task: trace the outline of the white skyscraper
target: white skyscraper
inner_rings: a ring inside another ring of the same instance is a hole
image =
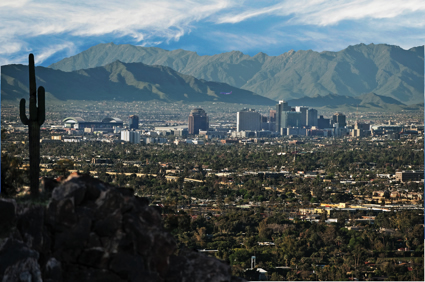
[[[126,141],[132,143],[140,144],[140,131],[126,130],[123,131],[121,131],[121,140]]]

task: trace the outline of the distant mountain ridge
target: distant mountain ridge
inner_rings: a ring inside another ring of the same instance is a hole
[[[306,96],[312,97],[319,95],[335,94],[353,97],[372,92],[382,96],[390,97],[406,104],[414,104],[423,102],[424,86],[424,45],[405,50],[397,46],[381,44],[360,44],[348,47],[338,52],[290,51],[278,56],[269,56],[263,53],[259,53],[252,57],[238,51],[234,51],[210,56],[200,56],[195,52],[180,50],[167,51],[156,47],[143,47],[128,45],[116,45],[112,43],[107,43],[94,46],[74,56],[62,60],[49,67],[66,71],[91,68],[108,64],[116,60],[124,62],[140,62],[150,65],[160,65],[167,66],[179,72],[201,79],[226,83],[239,88],[245,89],[275,100],[283,99],[287,100],[299,98]]]
[[[123,63],[119,61],[99,67],[69,72],[42,67],[36,67],[36,73],[37,85],[43,85],[46,90],[46,97],[61,100],[86,100],[101,101],[105,100],[134,101],[160,100],[168,102],[182,101],[191,103],[196,102],[215,101],[222,102],[267,105],[273,105],[277,102],[247,90],[239,89],[224,83],[213,82],[197,79],[191,76],[182,74],[168,67],[162,66],[151,66],[141,63]],[[20,65],[7,65],[1,67],[1,100],[14,100],[22,98],[28,98],[28,66]],[[221,95],[223,91],[233,93],[230,95]]]
[[[375,94],[376,93],[369,93],[354,97],[331,94],[322,96],[318,95],[314,97],[306,97],[289,100],[287,101],[290,106],[303,106],[326,109],[332,109],[368,111],[390,111],[413,110],[423,110],[423,103],[408,106],[395,99]]]

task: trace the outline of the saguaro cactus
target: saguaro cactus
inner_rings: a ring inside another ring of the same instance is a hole
[[[37,97],[36,82],[34,62],[34,58],[33,54],[29,54],[29,90],[30,94],[29,103],[29,118],[27,118],[25,111],[25,99],[21,99],[20,104],[20,117],[23,124],[28,125],[29,131],[29,147],[30,169],[30,191],[32,196],[38,196],[39,192],[39,182],[40,142],[40,126],[44,123],[45,117],[45,89],[41,85],[38,89],[38,107],[37,104]]]

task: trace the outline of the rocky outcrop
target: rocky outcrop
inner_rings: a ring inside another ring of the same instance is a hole
[[[170,256],[170,266],[167,275],[166,282],[176,282],[180,281],[184,282],[199,281],[229,281],[231,270],[230,266],[216,259],[204,255],[200,253],[191,251],[187,249],[181,249],[178,256]],[[232,277],[231,281],[245,281],[244,279],[236,277]]]
[[[53,190],[51,199],[47,207],[32,205],[18,205],[12,200],[0,199],[0,212],[5,220],[1,221],[0,258],[0,278],[4,281],[174,281],[239,281],[238,277],[232,279],[230,266],[216,259],[188,250],[182,250],[175,256],[176,243],[173,237],[163,229],[160,215],[156,209],[150,206],[147,199],[134,196],[133,188],[117,188],[86,175],[73,175]]]

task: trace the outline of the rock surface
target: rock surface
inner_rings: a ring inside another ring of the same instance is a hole
[[[172,254],[176,251],[176,241],[162,226],[161,216],[154,207],[149,207],[147,199],[135,197],[133,189],[117,188],[86,175],[73,175],[53,190],[48,207],[25,205],[18,205],[12,200],[0,199],[0,213],[8,216],[2,223],[0,242],[0,280],[7,281],[170,281],[243,281],[231,276],[230,266],[216,259],[188,250],[181,250],[178,256]]]

